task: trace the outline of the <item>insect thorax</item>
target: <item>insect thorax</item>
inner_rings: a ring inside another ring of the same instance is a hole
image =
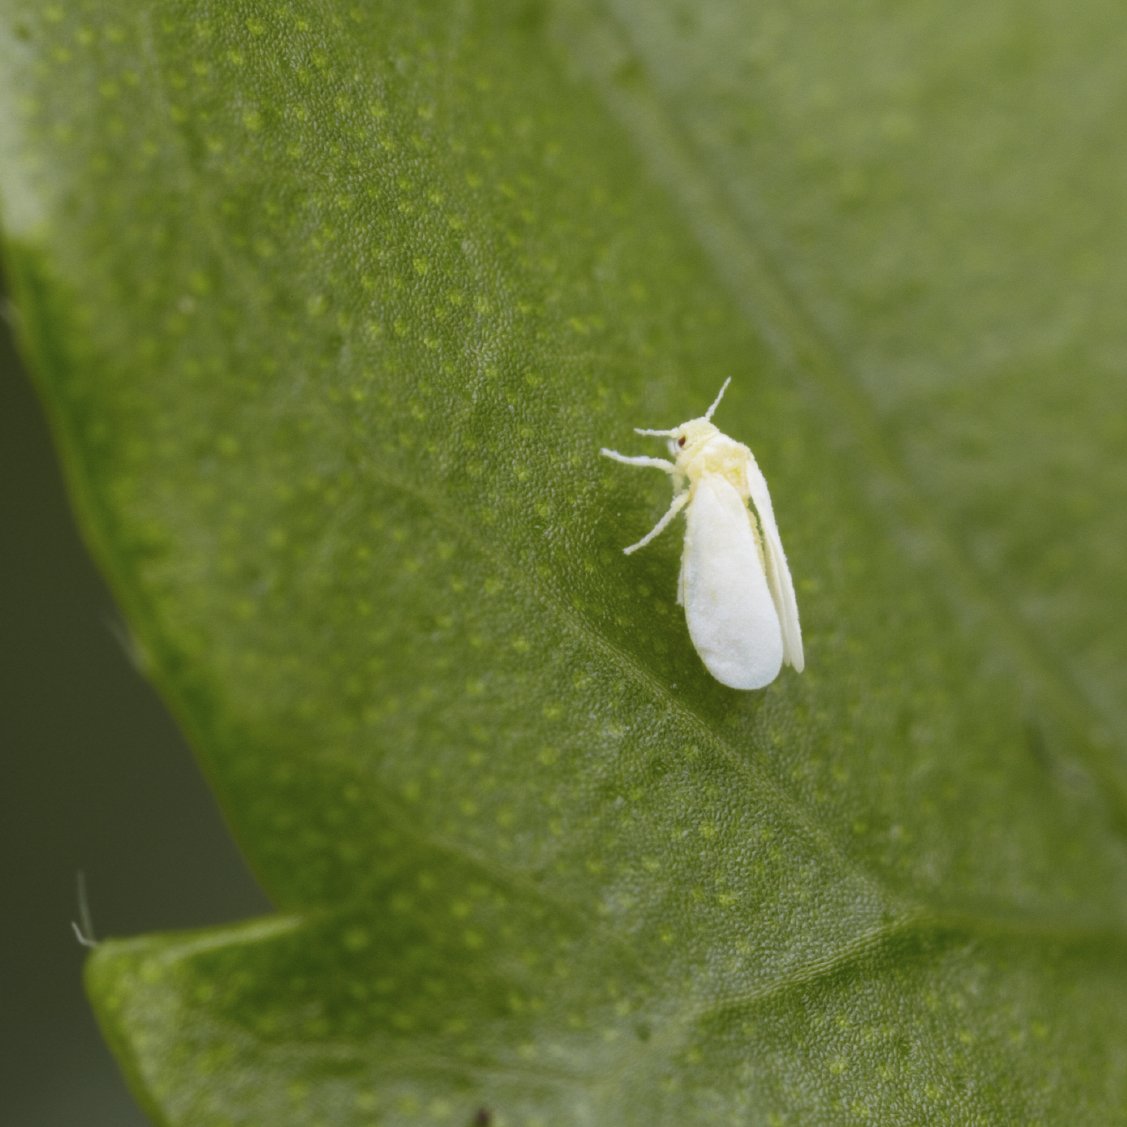
[[[747,499],[746,468],[752,457],[749,448],[717,431],[701,441],[691,442],[677,459],[677,468],[680,474],[693,484],[706,475],[719,474],[729,482],[743,498]]]

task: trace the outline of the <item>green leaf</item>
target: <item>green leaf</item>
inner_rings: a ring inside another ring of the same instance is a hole
[[[0,2],[0,205],[20,331],[52,416],[81,522],[127,613],[145,664],[182,723],[278,916],[218,930],[103,943],[89,962],[89,992],[131,1084],[156,1121],[171,1124],[1048,1122],[1105,1124],[1127,1117],[1127,604],[1121,596],[1127,402],[1121,322],[1125,299],[1123,7],[1109,3],[756,4],[208,4]],[[703,411],[727,374],[736,377],[716,422],[753,448],[767,473],[798,588],[808,667],[755,694],[724,690],[700,666],[675,603],[676,531],[624,558],[669,502],[665,481],[598,459],[599,446],[643,450],[632,426],[668,427]]]

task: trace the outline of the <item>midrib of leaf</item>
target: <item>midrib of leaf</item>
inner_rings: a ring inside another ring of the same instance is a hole
[[[950,600],[974,609],[979,619],[1009,649],[1045,707],[1055,711],[1080,738],[1090,770],[1113,802],[1117,831],[1127,838],[1127,776],[1120,747],[1127,745],[1127,731],[1120,716],[1082,682],[1042,635],[1033,630],[998,585],[961,551],[951,528],[940,522],[921,485],[895,451],[871,401],[850,366],[778,266],[761,231],[749,229],[730,200],[721,177],[708,175],[707,157],[693,143],[640,67],[632,70],[629,81],[615,80],[624,59],[635,58],[628,28],[599,0],[585,0],[562,7],[556,36],[573,64],[589,75],[610,111],[674,201],[728,294],[790,370],[809,407],[821,416],[830,434],[848,424],[847,444],[867,463],[878,494],[886,508],[883,519],[888,529],[911,528],[912,536],[898,536],[903,546],[918,558],[921,536],[926,543],[928,557],[953,579]]]

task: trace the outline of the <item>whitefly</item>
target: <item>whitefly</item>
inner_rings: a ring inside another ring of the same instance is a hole
[[[623,550],[628,555],[652,542],[683,509],[687,517],[678,588],[678,603],[684,607],[691,641],[711,675],[726,686],[744,690],[762,688],[774,681],[785,662],[801,673],[804,667],[803,645],[793,582],[774,515],[767,483],[750,449],[719,431],[711,420],[731,380],[727,380],[705,415],[668,430],[635,429],[641,435],[667,438],[671,460],[647,456],[627,456],[605,448],[600,453],[626,465],[658,468],[672,477],[674,495],[668,510],[646,536]]]

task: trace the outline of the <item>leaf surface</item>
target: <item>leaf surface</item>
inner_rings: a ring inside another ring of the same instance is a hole
[[[74,4],[40,8],[3,0],[0,39],[0,204],[22,338],[50,407],[81,522],[127,613],[145,664],[177,713],[278,916],[218,930],[104,943],[89,964],[90,993],[132,1085],[157,1122],[172,1124],[1026,1122],[1108,1122],[1127,1114],[1124,600],[1114,598],[1124,526],[1122,338],[1122,147],[1113,144],[1127,99],[1114,45],[1126,18],[1111,5],[867,5],[708,5]],[[644,450],[632,427],[668,427],[702,412],[727,374],[736,377],[715,421],[754,450],[768,477],[798,589],[808,666],[755,695],[722,689],[699,666],[674,599],[677,531],[624,558],[669,502],[665,479],[598,459],[599,446]]]

